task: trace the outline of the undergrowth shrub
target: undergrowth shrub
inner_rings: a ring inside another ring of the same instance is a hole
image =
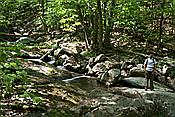
[[[0,88],[1,93],[1,97],[3,97],[12,93],[13,91],[13,87],[17,84],[25,84],[27,81],[27,72],[22,68],[22,64],[20,60],[16,58],[16,55],[20,55],[21,53],[19,52],[22,47],[23,49],[23,46],[22,45],[18,45],[5,43],[0,43],[0,75],[0,80],[1,90]]]

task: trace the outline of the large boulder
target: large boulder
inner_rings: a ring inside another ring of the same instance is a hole
[[[151,114],[146,114],[149,112],[150,113],[155,113],[154,110],[148,108],[150,107],[154,104],[152,103],[154,102],[144,101],[141,99],[132,99],[125,97],[120,96],[116,96],[111,100],[106,97],[102,98],[100,104],[102,104],[98,106],[90,112],[89,112],[84,116],[87,117],[145,117],[147,115],[149,116]],[[107,102],[108,99],[111,102]],[[138,110],[141,109],[143,110]],[[145,114],[144,112],[145,110]]]
[[[75,53],[72,51],[66,48],[59,48],[55,50],[54,49],[53,55],[56,59],[57,57],[62,55],[66,55],[70,57],[70,56],[74,56],[75,58]]]
[[[101,62],[102,63],[98,63],[92,68],[92,72],[97,74],[98,75],[100,73],[104,73],[107,69],[105,63]]]
[[[63,63],[63,65],[67,70],[78,73],[84,73],[85,71],[84,66],[81,66],[81,64],[77,62],[73,56],[66,58]]]
[[[51,82],[59,81],[59,80],[67,78],[70,78],[77,75],[77,74],[64,69],[60,69],[56,68],[49,64],[42,61],[43,60],[37,59],[27,59],[30,61],[24,62],[23,66],[25,67],[27,72],[28,72],[28,75],[32,81],[34,81],[38,83]]]
[[[166,72],[165,70],[164,76],[168,77],[175,78],[175,66],[171,66],[167,67]]]
[[[106,60],[106,56],[103,54],[98,55],[95,59],[94,62],[95,63],[104,62]]]
[[[127,72],[130,71],[131,68],[133,68],[133,64],[132,66],[130,62],[121,62],[121,70],[123,70]]]
[[[129,60],[131,64],[136,66],[137,65],[143,63],[145,58],[142,56],[137,56],[139,55],[136,56]]]
[[[165,79],[165,84],[175,91],[175,79],[173,79],[170,77],[169,77]]]
[[[98,55],[100,56],[90,58],[86,67],[87,71],[88,69],[88,74],[93,75],[91,74],[95,74],[98,73],[96,74],[103,72],[105,72],[106,69],[104,61],[106,60],[106,56],[103,54]]]
[[[143,64],[138,64],[137,67],[133,67],[131,70],[130,68],[129,77],[145,77],[145,72],[143,68],[142,69]]]
[[[166,117],[174,117],[175,115],[175,110],[173,105],[175,104],[174,98],[175,94],[170,89],[163,85],[155,82],[155,91],[146,91],[139,86],[144,87],[145,79],[141,77],[130,77],[130,78],[123,79],[125,82],[123,87],[116,87],[108,88],[108,90],[101,89],[99,88],[95,89],[89,94],[91,98],[86,100],[87,101],[83,100],[80,107],[75,109],[77,110],[76,111],[83,113],[83,116],[88,117],[140,117],[157,117],[161,116]],[[130,84],[131,84],[129,89],[128,84],[128,82]],[[135,86],[135,88],[133,87],[131,86]]]
[[[159,75],[158,73],[159,76],[158,77],[158,81],[164,84],[165,84],[174,90],[175,90],[175,72],[174,74],[175,70],[175,66],[171,65],[164,65],[162,69],[160,70],[158,70]]]
[[[108,70],[115,68],[120,69],[121,65],[121,64],[116,62],[114,63],[110,61],[104,61],[106,62],[102,62],[98,63],[90,69],[88,70],[92,70],[88,72],[92,73],[96,73],[98,76],[99,73],[103,73]]]
[[[111,84],[118,83],[116,82],[120,80],[121,70],[119,69],[113,68],[115,69],[110,69],[110,70],[105,72],[98,76],[99,81],[103,83],[108,86],[113,85]]]

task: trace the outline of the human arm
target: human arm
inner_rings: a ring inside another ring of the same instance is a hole
[[[144,63],[144,71],[146,71],[147,63],[148,60],[146,59]]]
[[[148,65],[144,64],[144,71],[146,71],[146,66]]]
[[[157,63],[155,59],[154,60],[154,68],[153,69],[155,73],[156,70],[156,65]]]

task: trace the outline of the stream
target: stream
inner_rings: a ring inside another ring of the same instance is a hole
[[[96,79],[89,76],[82,75],[84,76],[77,76],[75,77],[62,80],[62,81],[70,84],[79,88],[88,92],[92,91],[92,90],[100,87],[104,87],[104,85],[98,82]]]

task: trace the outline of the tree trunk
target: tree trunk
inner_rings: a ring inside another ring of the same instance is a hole
[[[92,45],[92,50],[94,51],[98,51],[97,48],[98,48],[97,45],[98,31],[99,26],[98,23],[98,12],[95,12],[94,21],[93,20],[94,24],[93,31],[93,35],[92,39],[93,37],[92,42],[93,40]]]
[[[104,43],[107,37],[107,2],[105,0],[104,5],[104,11],[103,9],[104,13]]]
[[[113,22],[112,20],[113,16],[113,9],[115,6],[115,0],[111,0],[110,13],[110,15],[108,21],[108,26],[106,28],[106,34],[104,42],[104,46],[109,47],[111,47],[110,40],[110,35],[113,28],[114,23]]]
[[[98,35],[99,33],[98,38],[98,45],[99,43],[98,48],[99,50],[103,50],[102,44],[103,42],[103,26],[102,15],[101,2],[100,0],[97,0],[97,5],[98,11],[99,15],[98,13],[99,19],[99,24],[98,22],[99,26],[99,31]]]
[[[163,19],[164,19],[163,15],[164,11],[164,7],[165,1],[161,4],[161,9],[162,9],[160,22],[159,31],[160,35],[159,33],[159,44],[158,46],[161,50],[162,41],[164,40],[162,40],[163,26]]]
[[[39,4],[41,5],[42,11],[42,15],[43,17],[45,12],[44,7],[45,1],[43,0],[39,0]]]
[[[77,8],[77,13],[79,17],[79,19],[83,27],[84,31],[84,37],[86,45],[86,47],[89,51],[90,44],[89,46],[89,37],[88,39],[89,35],[88,32],[89,34],[89,32],[87,27],[85,23],[83,15],[82,15],[80,6],[78,3]]]

